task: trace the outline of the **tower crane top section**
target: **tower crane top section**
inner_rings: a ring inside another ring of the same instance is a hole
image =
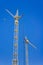
[[[15,16],[7,9],[5,9],[14,19],[18,21],[22,16],[17,15],[19,14],[18,11],[18,9]]]
[[[13,17],[17,20],[18,20],[22,17],[17,14],[19,14],[17,9],[16,15]]]

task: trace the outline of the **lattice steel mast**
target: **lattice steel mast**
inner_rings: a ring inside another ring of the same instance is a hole
[[[5,10],[15,19],[14,24],[15,25],[14,30],[14,37],[13,50],[13,58],[12,65],[18,65],[18,61],[19,63],[18,58],[18,38],[19,26],[19,22],[18,21],[21,17],[22,16],[18,16],[18,9],[15,16],[7,9]]]
[[[14,34],[14,44],[13,55],[13,65],[18,65],[18,60],[19,62],[18,57],[18,36],[19,28],[19,24],[18,19],[19,21],[20,16],[18,16],[18,9],[17,12],[15,16],[14,15],[15,20],[14,24],[15,22]]]

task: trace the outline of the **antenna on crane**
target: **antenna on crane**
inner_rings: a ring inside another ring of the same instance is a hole
[[[28,58],[28,44],[32,46],[33,48],[37,49],[37,47],[30,42],[26,36],[25,37],[24,39],[26,43],[25,44],[25,48],[26,52],[25,50],[26,54],[25,52],[26,56],[26,65],[29,65],[28,61],[29,63]]]
[[[14,33],[15,33],[14,37],[13,50],[13,62],[12,60],[13,65],[18,65],[18,36],[19,28],[19,24],[18,20],[22,17],[18,15],[18,9],[15,16],[7,9],[5,10],[15,19],[15,23],[14,21],[15,25]]]

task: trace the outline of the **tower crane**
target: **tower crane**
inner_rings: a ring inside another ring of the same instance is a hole
[[[28,53],[29,52],[28,48],[28,44],[32,46],[33,48],[37,49],[37,47],[30,42],[26,36],[25,35],[24,41],[25,39],[25,53],[26,57],[25,62],[26,60],[26,65],[29,65],[29,63],[28,59],[29,61],[28,56],[29,56]]]

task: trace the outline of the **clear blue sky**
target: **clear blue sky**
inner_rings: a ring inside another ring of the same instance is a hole
[[[7,9],[8,9],[15,15],[17,8],[19,11],[19,15],[25,14],[24,15],[19,21],[19,62],[20,64],[18,65],[25,65],[25,51],[24,44],[25,46],[24,39],[25,35],[27,35],[28,39],[35,45],[37,46],[37,50],[36,50],[29,45],[29,65],[43,65],[43,0],[0,0],[0,65],[12,65],[12,58],[13,46],[13,42],[14,38],[13,40],[14,30],[14,19],[4,10]]]

